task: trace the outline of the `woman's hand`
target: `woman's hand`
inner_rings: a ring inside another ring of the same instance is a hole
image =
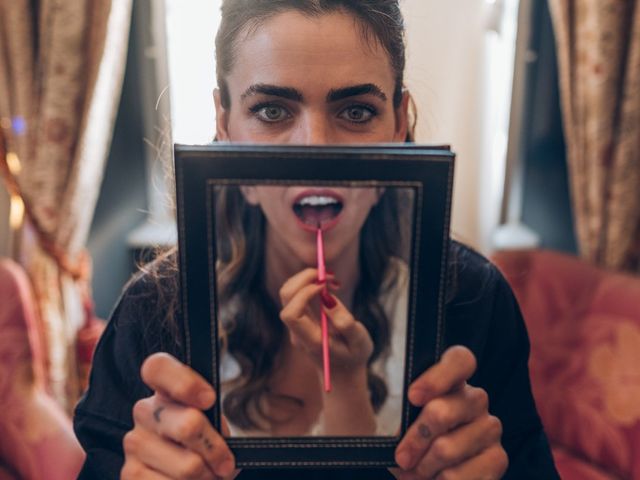
[[[317,283],[317,270],[309,268],[291,277],[280,290],[280,296],[283,307],[280,316],[288,328],[292,345],[305,351],[312,359],[320,374],[323,368],[322,357],[322,334],[320,320],[320,308],[324,309],[329,318],[331,380],[332,388],[330,392],[323,392],[322,435],[374,435],[376,428],[376,418],[371,404],[367,376],[367,363],[373,351],[373,341],[363,324],[355,319],[340,300],[326,291],[326,285]],[[333,280],[331,276],[327,279],[330,284]]]
[[[390,470],[398,480],[436,479],[500,479],[508,467],[508,458],[500,443],[502,428],[500,421],[488,413],[488,396],[484,390],[470,386],[465,382],[475,373],[476,363],[474,355],[466,347],[456,346],[447,350],[439,362],[424,373],[411,385],[408,393],[411,403],[422,408],[421,413],[402,439],[396,450],[395,460],[401,468]]]
[[[337,297],[328,292],[326,285],[317,283],[317,269],[308,268],[291,277],[282,287],[279,293],[283,308],[280,313],[280,317],[289,330],[292,345],[307,352],[315,362],[319,369],[322,369],[322,334],[320,320],[320,308],[324,309],[329,318],[330,349],[332,376],[348,376],[365,371],[367,363],[373,351],[373,343],[364,325],[355,319]],[[328,276],[328,283],[332,283],[332,277]]]
[[[125,461],[121,474],[122,480],[169,479],[232,479],[240,472],[235,470],[235,460],[223,438],[212,426],[201,410],[212,408],[216,398],[214,390],[200,375],[168,354],[158,353],[148,357],[142,365],[141,373],[143,381],[155,392],[152,396],[138,401],[133,408],[134,428],[124,436]],[[227,428],[223,418],[223,429]]]

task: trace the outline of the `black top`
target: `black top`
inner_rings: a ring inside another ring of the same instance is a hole
[[[452,243],[451,264],[453,274],[450,288],[454,293],[446,304],[446,345],[462,344],[471,349],[478,360],[478,369],[468,383],[486,389],[490,399],[490,412],[501,420],[503,425],[502,443],[509,457],[509,469],[504,479],[531,480],[559,479],[532,397],[528,372],[529,340],[519,308],[509,286],[495,267],[480,255],[456,243]],[[123,462],[122,440],[125,433],[133,428],[132,409],[135,401],[153,394],[142,382],[139,373],[142,361],[153,352],[163,350],[184,359],[173,333],[162,325],[163,312],[158,309],[160,294],[175,288],[175,276],[164,276],[159,288],[147,275],[140,275],[133,280],[125,290],[98,345],[93,362],[89,388],[77,406],[74,419],[75,432],[87,454],[86,462],[79,478],[83,480],[118,479]],[[336,480],[347,478],[385,479],[393,477],[384,469],[312,470],[304,469],[304,479],[329,478]],[[244,470],[237,479],[276,479],[299,478],[301,472],[292,470]]]

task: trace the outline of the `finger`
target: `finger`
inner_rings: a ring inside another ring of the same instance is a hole
[[[155,391],[179,403],[201,409],[208,409],[212,407],[216,398],[214,389],[202,376],[167,353],[155,353],[148,357],[144,362],[141,368],[141,376],[145,384]]]
[[[180,444],[201,456],[212,471],[221,476],[230,475],[235,467],[234,457],[224,440],[209,422],[202,411],[172,403],[168,403],[152,396],[154,400],[150,402],[143,400],[136,403],[133,411],[135,423],[146,429]]]
[[[432,400],[424,406],[417,419],[409,428],[396,449],[396,460],[400,467],[406,470],[412,469],[430,448],[435,439],[459,426],[470,422],[486,413],[488,409],[488,396],[483,389],[467,386],[462,389]]]
[[[495,445],[480,453],[479,455],[454,467],[441,471],[435,478],[435,480],[472,480],[476,479],[489,480],[496,480],[502,478],[508,467],[508,457],[503,448],[499,445]]]
[[[287,305],[297,292],[304,287],[317,282],[318,278],[318,270],[314,268],[307,268],[289,278],[280,289],[279,294],[282,305]],[[332,279],[334,276],[327,275],[327,279]]]
[[[225,416],[221,416],[221,429],[223,438],[231,437],[230,429],[228,425],[228,422]],[[224,478],[226,480],[232,480],[236,478],[240,474],[241,470],[236,468],[232,473]],[[235,460],[234,465],[235,467]]]
[[[323,307],[331,319],[331,324],[339,335],[343,337],[348,348],[351,350],[355,349],[359,351],[365,347],[373,346],[370,336],[366,328],[362,323],[355,319],[351,313],[337,297],[326,292],[321,292]]]
[[[120,480],[171,480],[171,478],[153,470],[144,465],[141,461],[134,458],[128,458],[123,466],[120,476]]]
[[[284,315],[287,319],[292,318],[294,319],[302,316],[306,313],[310,303],[324,289],[324,285],[311,284],[303,287],[299,290],[296,293],[283,308],[281,312],[281,317]]]
[[[184,447],[162,438],[143,428],[136,428],[125,435],[123,442],[124,450],[128,457],[133,457],[140,460],[144,464],[150,466],[157,472],[170,478],[212,480],[216,478],[213,472],[200,455]]]
[[[318,322],[311,319],[307,314],[310,301],[325,287],[313,284],[302,288],[297,293],[283,309],[280,313],[280,317],[290,331],[301,339],[303,343],[310,347],[314,345],[319,345],[321,341],[321,335],[320,326]]]
[[[472,376],[476,369],[477,363],[474,355],[469,349],[463,346],[453,346],[444,352],[440,360],[413,382],[408,391],[408,396],[411,403],[417,406],[424,406],[429,400],[445,394],[460,387],[467,380]]]
[[[311,268],[307,268],[289,278],[282,286],[279,291],[279,295],[282,305],[287,305],[293,296],[303,287],[312,283],[317,280],[318,273],[317,269]]]
[[[434,440],[426,454],[417,465],[416,470],[419,475],[424,478],[431,478],[441,471],[453,467],[478,455],[486,449],[495,444],[499,444],[502,431],[501,423],[496,417],[485,415],[476,421],[461,427],[445,435],[439,437]]]
[[[419,477],[415,471],[407,472],[398,468],[388,468],[389,471],[393,476],[396,480],[426,480],[423,478]],[[427,480],[433,480],[432,478]]]
[[[327,284],[327,285],[331,290],[335,291],[339,291],[342,287],[342,283],[337,281],[332,277],[328,277]]]
[[[280,301],[283,306],[289,303],[290,301],[300,289],[308,285],[313,284],[319,285],[318,280],[318,270],[314,268],[308,268],[291,277],[284,283],[279,292]],[[334,274],[327,273],[326,278],[326,282],[334,288],[338,288],[341,286],[339,282],[336,282]]]

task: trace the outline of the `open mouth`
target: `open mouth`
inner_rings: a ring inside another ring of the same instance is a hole
[[[295,214],[301,221],[304,224],[314,228],[319,228],[338,217],[343,208],[343,203],[341,199],[336,196],[328,194],[306,194],[297,198],[293,206],[293,210]]]

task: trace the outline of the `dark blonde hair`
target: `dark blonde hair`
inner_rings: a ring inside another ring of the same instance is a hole
[[[278,316],[280,308],[269,295],[265,284],[264,253],[266,220],[260,207],[248,205],[238,187],[221,187],[216,195],[216,217],[218,300],[221,328],[225,335],[226,349],[239,364],[241,370],[238,379],[231,382],[223,399],[223,412],[232,423],[243,429],[259,429],[261,424],[277,421],[263,409],[266,396],[270,394],[269,385],[280,352],[286,339],[286,328]],[[408,249],[408,217],[411,207],[409,198],[396,188],[386,189],[369,213],[360,233],[359,259],[360,277],[353,298],[353,314],[366,328],[375,347],[369,359],[367,377],[371,403],[376,412],[388,396],[386,382],[371,369],[372,364],[387,354],[390,346],[391,323],[379,301],[395,283],[387,281],[398,277],[391,259],[406,258]],[[300,400],[279,395],[279,400],[289,400],[295,403]]]

